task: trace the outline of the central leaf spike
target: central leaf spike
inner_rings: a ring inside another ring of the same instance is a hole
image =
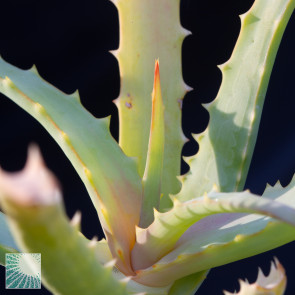
[[[150,132],[148,150],[147,159],[143,179],[144,198],[142,204],[140,221],[139,226],[143,228],[147,227],[154,221],[154,208],[158,209],[160,201],[162,177],[164,152],[164,138],[165,134],[164,119],[164,108],[161,91],[159,67],[159,60],[155,60],[155,66],[154,83],[152,95],[152,110]]]

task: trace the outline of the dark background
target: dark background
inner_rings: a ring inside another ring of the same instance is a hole
[[[112,101],[119,95],[119,69],[116,59],[107,51],[118,48],[119,40],[117,11],[111,2],[104,0],[79,0],[47,1],[29,0],[25,1],[1,1],[0,16],[1,23],[0,40],[0,53],[5,60],[25,70],[36,64],[40,75],[54,85],[67,93],[71,93],[78,88],[85,107],[98,117],[112,115],[111,129],[116,139],[118,135],[118,122],[116,109]],[[202,132],[208,123],[208,113],[200,104],[212,101],[216,95],[221,81],[221,74],[216,65],[225,62],[230,56],[240,29],[240,21],[238,15],[245,12],[251,7],[253,0],[204,1],[194,0],[181,0],[181,24],[194,33],[183,42],[183,74],[185,82],[195,89],[185,97],[183,107],[183,126],[186,136],[191,138],[190,134]],[[295,72],[295,19],[294,15],[288,26],[276,60],[267,95],[257,142],[246,186],[256,193],[262,193],[266,183],[274,184],[279,179],[284,186],[288,184],[295,171],[295,130],[294,126],[295,91],[293,87]],[[83,184],[57,144],[37,122],[8,99],[1,95],[0,100],[0,164],[5,170],[13,171],[21,169],[25,162],[27,146],[31,141],[39,144],[48,166],[62,182],[67,213],[71,218],[78,209],[82,211],[82,230],[88,238],[98,235],[102,237],[97,217]],[[271,259],[276,255],[285,267],[289,278],[287,295],[295,294],[294,272],[295,256],[295,243],[290,244],[264,254],[212,270],[199,291],[198,295],[222,294],[222,289],[233,291],[238,288],[238,278],[247,278],[252,282],[256,279],[258,266],[268,273]],[[5,290],[4,268],[0,267],[0,294],[49,294],[45,289],[24,291]],[[185,145],[183,152],[186,156],[196,152],[199,146],[194,142],[190,142]],[[183,171],[187,171],[187,165],[183,163]]]

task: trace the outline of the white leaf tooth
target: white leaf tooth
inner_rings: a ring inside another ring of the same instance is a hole
[[[279,266],[282,266],[277,257],[275,255],[274,260],[275,265],[278,269]]]
[[[192,136],[198,144],[199,143],[201,142],[205,135],[204,134],[205,130],[204,132],[197,134],[192,134]]]
[[[7,86],[13,88],[14,86],[14,84],[11,79],[7,76],[6,75],[3,81]]]
[[[111,269],[112,270],[115,266],[117,262],[117,260],[115,259],[113,259],[104,264],[104,268],[109,269]]]
[[[248,12],[244,13],[240,15],[239,14],[240,21],[241,19],[241,24],[243,24],[245,19],[245,17],[246,17]]]
[[[257,282],[264,279],[265,277],[265,276],[261,268],[259,266],[258,271],[258,273]]]
[[[37,171],[40,169],[44,169],[45,168],[45,164],[41,153],[40,149],[37,144],[33,143],[31,143],[28,148],[28,152],[27,161],[25,165],[25,169]]]
[[[178,105],[181,111],[183,108],[183,98],[181,98],[177,100]]]
[[[119,0],[108,0],[111,2],[116,6],[117,6]]]
[[[118,108],[119,104],[120,97],[118,97],[112,101]]]
[[[189,166],[191,163],[195,158],[195,156],[182,156],[182,158]]]
[[[189,85],[184,82],[183,81],[183,86],[186,92],[186,93],[191,91],[195,89],[189,86]]]
[[[214,99],[212,102],[207,103],[203,103],[201,104],[203,108],[204,107],[208,112],[211,110],[209,110],[211,106],[215,101]]]
[[[273,187],[274,188],[282,188],[282,186],[280,180],[278,180]]]
[[[153,208],[154,215],[154,219],[159,218],[160,214],[161,216],[161,212],[159,212],[156,208]]]
[[[203,198],[204,202],[208,204],[209,202],[210,204],[211,200],[208,195],[206,191],[203,196]]]
[[[77,230],[80,231],[81,229],[81,220],[82,216],[81,211],[76,211],[76,212],[72,218],[70,222],[73,227]]]
[[[98,237],[96,236],[94,236],[88,244],[88,247],[94,249],[96,246],[98,241]]]
[[[125,285],[126,285],[132,280],[132,276],[126,276],[128,277],[123,277],[125,278],[118,280]]]
[[[181,31],[184,36],[188,36],[192,34],[193,33],[189,30],[182,27],[181,26]]]
[[[226,70],[227,71],[231,69],[230,62],[230,60],[228,60],[228,61],[222,64],[216,66],[220,69],[220,70],[223,74]]]
[[[182,131],[181,132],[180,134],[182,143],[184,144],[190,141],[189,138],[188,139]]]
[[[173,206],[174,208],[177,207],[181,206],[182,203],[175,197],[172,197],[171,195],[172,203],[173,201]]]
[[[33,72],[38,75],[39,75],[37,68],[35,64],[33,64],[33,66],[28,70],[32,72]]]
[[[117,59],[118,58],[118,54],[119,50],[117,49],[115,50],[109,50],[110,53]],[[109,0],[111,1],[113,0]]]
[[[78,89],[71,94],[69,95],[76,100],[80,103],[81,103],[79,90]]]
[[[178,175],[180,176],[176,176],[177,180],[181,183],[183,183],[184,179],[185,179],[185,175]]]
[[[218,185],[214,183],[211,191],[216,193],[220,192],[220,190],[218,186],[216,186]]]

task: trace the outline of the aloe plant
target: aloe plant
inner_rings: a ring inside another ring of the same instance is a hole
[[[285,189],[279,184],[267,187],[261,199],[249,191],[243,191],[257,135],[265,95],[276,53],[285,28],[295,6],[295,0],[256,0],[252,8],[241,17],[243,27],[230,60],[221,66],[223,81],[215,101],[206,107],[210,115],[208,128],[195,138],[200,148],[199,152],[186,160],[190,167],[190,172],[180,177],[180,160],[181,150],[186,140],[181,129],[181,108],[183,96],[191,89],[184,83],[181,73],[181,45],[188,32],[181,27],[179,20],[180,1],[154,0],[134,1],[118,0],[113,2],[118,9],[120,26],[120,48],[113,53],[118,60],[121,78],[120,96],[115,102],[118,108],[120,129],[118,145],[109,132],[109,119],[97,119],[83,108],[77,92],[68,96],[41,79],[36,68],[21,70],[0,59],[0,91],[37,119],[58,143],[73,165],[86,187],[99,217],[106,239],[90,241],[80,233],[78,214],[70,224],[66,217],[61,199],[61,191],[54,176],[45,166],[37,148],[31,146],[26,167],[21,173],[0,172],[1,205],[6,215],[1,214],[0,261],[4,263],[4,253],[20,251],[42,254],[42,277],[44,285],[55,294],[140,294],[194,294],[205,278],[210,268],[258,254],[293,241],[295,231],[294,178]]]

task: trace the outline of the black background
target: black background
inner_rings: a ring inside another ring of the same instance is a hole
[[[112,115],[111,129],[115,138],[118,136],[118,124],[116,108],[112,102],[119,94],[120,81],[117,61],[108,51],[119,47],[118,17],[116,9],[108,0],[60,1],[46,1],[28,0],[26,1],[1,1],[0,14],[1,27],[0,34],[0,53],[5,60],[25,70],[36,64],[40,75],[48,81],[65,92],[70,93],[78,88],[85,107],[98,117]],[[245,12],[251,7],[253,0],[230,0],[226,1],[212,0],[181,0],[181,24],[194,33],[183,42],[183,79],[195,90],[186,95],[183,106],[183,126],[186,136],[191,138],[190,134],[202,132],[208,123],[208,113],[200,104],[212,101],[216,95],[221,81],[221,74],[216,65],[225,62],[230,56],[240,29],[240,21],[238,15]],[[295,91],[293,87],[295,74],[295,17],[293,16],[288,26],[276,60],[267,95],[257,142],[246,185],[253,192],[261,194],[266,183],[274,184],[278,180],[287,185],[295,171],[295,130],[294,125]],[[78,209],[82,211],[82,230],[88,238],[102,235],[95,211],[84,187],[71,165],[55,142],[37,122],[8,99],[1,95],[0,100],[0,164],[5,170],[14,171],[22,168],[25,162],[27,145],[32,141],[39,144],[48,166],[52,169],[62,183],[67,213],[71,218]],[[295,243],[290,244],[264,254],[212,270],[199,291],[198,295],[222,294],[222,289],[233,291],[238,288],[238,278],[247,278],[252,282],[256,279],[258,265],[267,273],[272,257],[277,256],[286,269],[289,280],[287,294],[295,294],[294,272],[295,256]],[[50,294],[44,290],[5,290],[4,268],[1,266],[0,281],[0,294]],[[189,142],[184,146],[183,155],[189,155],[197,151],[198,145],[194,142]],[[187,171],[187,165],[183,163],[182,171]]]

